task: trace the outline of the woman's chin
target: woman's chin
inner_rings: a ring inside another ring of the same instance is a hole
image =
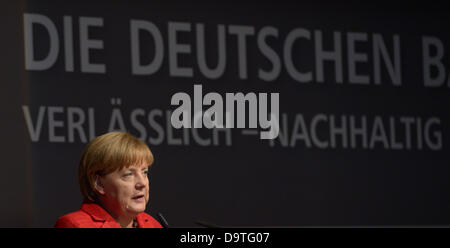
[[[134,202],[128,205],[128,211],[130,212],[139,213],[144,212],[146,207],[146,203],[145,202],[139,203]]]

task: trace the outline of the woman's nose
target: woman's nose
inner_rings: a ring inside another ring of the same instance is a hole
[[[139,189],[141,189],[147,186],[148,182],[148,177],[147,179],[146,175],[139,175],[137,178],[136,184],[136,188]]]

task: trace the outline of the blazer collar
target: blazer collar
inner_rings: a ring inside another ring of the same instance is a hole
[[[147,227],[150,222],[151,222],[151,220],[149,216],[150,215],[148,215],[144,213],[141,213],[136,216],[136,220],[138,224],[138,227],[142,228],[143,227]]]
[[[99,205],[95,203],[86,203],[86,202],[82,204],[81,209],[83,211],[90,215],[94,221],[101,222],[103,222],[102,227],[121,227],[110,214]]]
[[[93,220],[99,222],[103,222],[102,226],[100,227],[110,227],[121,228],[120,224],[118,224],[116,220],[104,209],[99,205],[95,203],[90,203],[84,202],[81,207],[81,210],[85,212],[91,216]],[[147,225],[148,222],[149,224],[150,218],[145,214],[140,214],[136,215],[136,220],[138,224],[138,227],[142,227]]]

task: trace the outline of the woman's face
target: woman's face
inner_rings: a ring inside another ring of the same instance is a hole
[[[149,166],[145,163],[133,165],[100,177],[100,181],[103,192],[100,192],[102,196],[102,202],[110,213],[117,216],[134,216],[144,211],[149,198],[149,185],[148,172]]]

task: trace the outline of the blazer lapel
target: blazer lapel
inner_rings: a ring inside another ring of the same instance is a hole
[[[121,228],[121,227],[114,219],[110,214],[99,205],[95,203],[83,203],[81,209],[82,210],[91,216],[94,221],[98,223],[100,228]]]

